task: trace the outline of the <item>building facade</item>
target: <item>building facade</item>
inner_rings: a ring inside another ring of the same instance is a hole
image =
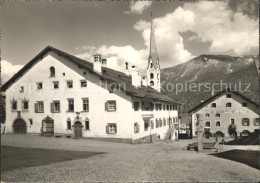
[[[241,94],[237,92],[228,90],[224,90],[198,105],[189,112],[192,114],[192,135],[196,137],[197,127],[198,121],[197,116],[199,113],[199,119],[204,130],[204,137],[207,133],[211,136],[220,135],[229,136],[228,129],[230,124],[234,123],[236,127],[236,131],[237,135],[247,136],[250,132],[251,133],[255,132],[255,130],[259,130],[260,125],[259,110],[259,105]]]
[[[177,104],[170,98],[160,93],[158,89],[157,85],[150,85],[147,78],[143,78],[134,66],[129,71],[127,63],[125,73],[113,70],[106,67],[106,59],[102,59],[100,54],[94,55],[92,62],[86,61],[52,47],[48,46],[27,64],[2,87],[6,95],[6,133],[31,134],[40,134],[46,136],[64,136],[78,138],[82,137],[91,138],[96,138],[134,143],[143,142],[149,142],[153,141],[157,138],[164,139],[170,136],[174,139],[178,137],[177,118],[178,117]],[[147,72],[149,76],[151,72],[148,65]],[[155,55],[152,49],[149,55]],[[159,68],[159,59],[157,63],[157,68]]]

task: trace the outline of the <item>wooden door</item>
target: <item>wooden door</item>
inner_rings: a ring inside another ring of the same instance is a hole
[[[15,120],[13,128],[14,132],[14,133],[19,134],[26,134],[26,124],[22,119],[18,119],[16,120]]]
[[[82,126],[81,122],[75,122],[74,127],[74,138],[76,138],[77,139],[82,137]]]

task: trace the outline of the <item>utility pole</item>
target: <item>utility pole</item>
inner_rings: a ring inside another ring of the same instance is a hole
[[[203,129],[200,118],[201,116],[202,115],[198,114],[196,115],[198,124],[197,129],[197,136],[198,148],[198,152],[203,152],[203,145],[202,141]]]

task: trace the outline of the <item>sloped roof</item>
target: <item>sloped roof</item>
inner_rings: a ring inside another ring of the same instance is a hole
[[[187,113],[191,113],[196,112],[199,110],[209,104],[215,100],[219,97],[222,96],[227,93],[231,93],[236,94],[236,95],[241,97],[243,100],[248,102],[254,105],[255,107],[250,109],[252,110],[258,114],[260,114],[260,108],[259,104],[251,100],[247,97],[236,91],[230,90],[231,89],[227,89],[225,90],[224,90],[214,95],[203,102],[196,106]],[[241,101],[237,101],[240,102],[241,104]]]
[[[125,73],[114,70],[106,67],[102,67],[102,71],[101,75],[99,75],[102,79],[106,80],[109,82],[117,84],[124,84],[125,88],[124,87],[126,93],[131,95],[135,97],[146,98],[150,98],[156,100],[168,102],[175,103],[171,98],[161,93],[149,86],[145,87],[146,86],[142,86],[138,88],[132,85],[132,80],[131,76],[125,74]],[[90,62],[79,58],[62,51],[50,46],[48,46],[44,49],[20,70],[10,79],[1,87],[1,91],[4,91],[9,87],[21,76],[36,63],[39,59],[43,58],[44,55],[50,51],[52,51],[56,53],[60,56],[65,58],[74,63],[90,71],[94,71],[93,68],[93,63]]]

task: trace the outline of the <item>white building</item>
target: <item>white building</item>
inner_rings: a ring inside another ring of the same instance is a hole
[[[94,55],[92,62],[86,61],[49,46],[44,49],[7,82],[2,87],[6,94],[6,133],[33,134],[41,134],[45,136],[64,136],[78,138],[82,137],[89,138],[98,138],[106,140],[112,140],[133,143],[154,141],[159,136],[161,139],[168,138],[170,133],[173,134],[173,139],[178,136],[177,123],[178,112],[176,103],[167,96],[160,93],[160,66],[155,44],[153,31],[151,31],[151,44],[149,60],[147,71],[148,78],[142,78],[140,74],[134,66],[129,71],[126,63],[126,73],[119,72],[106,67],[106,59],[102,59],[100,54]]]
[[[229,136],[228,129],[229,125],[233,122],[236,126],[236,131],[237,135],[245,136],[258,130],[260,126],[260,120],[259,116],[260,110],[259,104],[256,103],[238,92],[227,89],[220,92],[203,102],[188,112],[192,114],[192,135],[195,136],[197,135],[197,114],[199,114],[203,129],[205,130],[205,133],[209,133],[210,136],[220,135]]]

